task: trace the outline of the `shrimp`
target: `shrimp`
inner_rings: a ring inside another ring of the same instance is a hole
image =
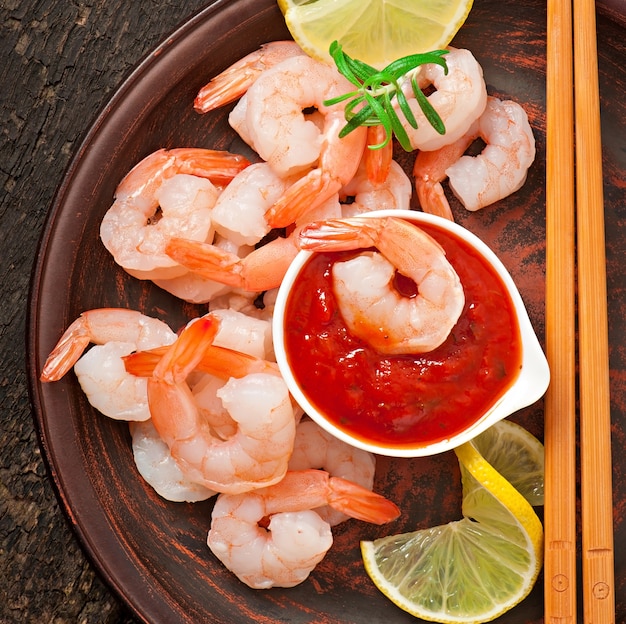
[[[454,142],[434,151],[419,151],[414,164],[413,173],[415,180],[415,186],[420,206],[424,212],[437,215],[453,221],[454,219],[449,203],[445,195],[441,182],[447,178],[447,168],[461,157],[476,137],[477,124],[475,122],[468,132]]]
[[[241,97],[261,74],[268,69],[290,57],[304,54],[301,48],[293,41],[275,41],[263,45],[257,50],[245,56],[215,77],[199,91],[194,102],[194,109],[200,113],[205,113],[230,103]]]
[[[464,308],[465,298],[459,278],[440,245],[420,228],[402,219],[390,217],[355,217],[347,219],[312,223],[300,232],[301,248],[316,251],[336,251],[375,247],[381,252],[364,252],[350,260],[335,263],[332,270],[333,290],[341,313],[350,331],[382,353],[393,354],[426,352],[435,349],[446,340]],[[416,297],[404,297],[393,286],[396,271],[413,280],[417,288]]]
[[[159,361],[148,381],[148,400],[153,423],[185,475],[193,481],[218,492],[237,493],[273,484],[284,477],[295,438],[295,419],[287,387],[279,374],[250,372],[239,378],[232,377],[217,393],[233,420],[237,422],[237,432],[226,440],[214,436],[207,423],[203,422],[185,378],[196,368],[215,338],[219,324],[216,319],[206,316],[189,323]],[[212,363],[227,375],[232,375],[227,359]],[[240,364],[245,370],[247,362],[257,360],[241,354]],[[230,352],[232,358],[237,359],[236,352]]]
[[[411,181],[402,168],[397,162],[392,160],[389,164],[389,170],[384,181],[377,183],[371,182],[367,169],[367,162],[363,161],[352,180],[341,189],[340,194],[342,217],[349,217],[375,210],[394,209],[409,210],[412,191]]]
[[[132,440],[133,457],[138,471],[145,481],[164,499],[176,502],[195,502],[205,500],[215,495],[215,492],[193,482],[186,478],[178,465],[172,457],[168,447],[160,438],[150,419],[143,422],[133,422],[129,423]]]
[[[297,228],[287,237],[278,236],[269,242],[257,248],[251,253],[243,258],[209,244],[177,238],[172,238],[166,246],[165,251],[174,261],[202,277],[220,282],[234,288],[255,292],[261,292],[279,287],[288,268],[300,249],[297,242]],[[306,212],[306,219],[302,219],[303,223],[320,218],[333,217],[341,214],[337,193],[314,209]]]
[[[519,190],[526,180],[528,170],[535,157],[535,140],[525,110],[514,101],[504,101],[491,97],[488,101],[485,111],[478,120],[477,134],[485,141],[486,146],[478,156],[463,156],[446,169],[451,189],[467,210],[475,211],[493,203]]]
[[[293,454],[290,459],[288,467],[289,471],[313,468],[322,469],[328,472],[331,476],[343,478],[369,490],[373,488],[376,464],[375,457],[372,453],[351,446],[331,435],[314,422],[310,420],[303,420],[298,424]],[[314,509],[325,521],[334,526],[348,519],[349,515],[330,506],[326,506]]]
[[[118,264],[138,279],[167,279],[182,276],[187,271],[162,252],[165,244],[172,235],[205,241],[212,236],[211,210],[219,194],[216,184],[225,184],[249,164],[249,160],[234,154],[196,148],[182,148],[170,150],[161,149],[147,156],[128,173],[117,188],[114,202],[103,218],[100,229],[102,242]]]
[[[250,165],[235,177],[218,198],[212,212],[213,225],[218,233],[238,245],[255,245],[260,241],[270,232],[271,228],[264,215],[274,202],[280,198],[290,185],[293,180],[279,176],[267,163],[262,162]]]
[[[342,139],[338,135],[345,122],[343,105],[324,106],[324,101],[350,90],[350,83],[331,67],[305,56],[298,56],[288,59],[261,74],[237,106],[245,105],[245,126],[252,146],[267,163],[283,178],[298,174],[298,178],[266,212],[266,219],[271,228],[291,226],[308,210],[319,206],[340,190],[355,174],[368,137],[366,128],[359,128]],[[317,114],[313,117],[304,114],[302,109],[317,108]]]
[[[79,382],[91,405],[108,417],[123,420],[147,420],[150,416],[147,401],[147,382],[126,372],[123,357],[134,351],[172,344],[177,335],[164,322],[132,310],[107,308],[86,311],[68,327],[46,360],[40,378],[44,382],[58,381],[73,367]],[[83,355],[90,342],[96,345]]]
[[[454,142],[465,134],[471,125],[484,111],[487,100],[487,91],[481,67],[469,50],[449,48],[449,52],[445,57],[448,69],[447,75],[443,68],[436,64],[425,65],[420,74],[420,86],[433,85],[437,90],[428,96],[428,100],[444,122],[445,134],[439,134],[427,120],[416,99],[407,91],[407,99],[417,122],[417,129],[410,125],[403,114],[399,112],[399,116],[413,148],[428,151],[435,150]],[[397,102],[393,105],[399,109]]]
[[[289,471],[282,481],[273,486],[238,495],[220,495],[215,503],[207,543],[214,555],[243,582],[254,589],[266,589],[272,587],[292,587],[304,581],[330,548],[333,541],[330,526],[311,510],[328,504],[358,519],[379,524],[388,522],[398,517],[399,511],[396,505],[383,497],[357,485],[319,470]]]

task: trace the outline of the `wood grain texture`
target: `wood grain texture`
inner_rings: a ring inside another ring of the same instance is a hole
[[[85,2],[5,0],[0,11],[2,134],[0,145],[0,283],[2,288],[0,326],[0,444],[0,622],[132,622],[134,618],[121,599],[136,580],[127,568],[104,585],[68,527],[77,528],[78,517],[71,511],[68,523],[53,491],[53,480],[63,485],[74,475],[47,473],[37,441],[27,387],[24,346],[29,278],[40,235],[64,172],[95,117],[136,63],[167,37],[174,26],[207,3],[189,1]],[[353,524],[337,532],[335,554],[325,559],[307,585],[289,591],[249,592],[209,561],[204,543],[205,521],[210,505],[174,506],[164,503],[138,482],[128,480],[130,465],[126,429],[97,417],[70,381],[55,392],[72,394],[72,413],[56,427],[66,427],[68,444],[74,436],[90,440],[78,453],[78,460],[99,468],[86,478],[95,500],[80,511],[83,525],[108,517],[113,536],[104,550],[146,554],[142,588],[156,605],[161,593],[190,607],[183,615],[152,621],[375,622],[408,622],[414,620],[390,606],[372,588],[359,563],[355,537],[360,531]],[[456,43],[471,48],[484,65],[490,93],[524,101],[538,141],[538,155],[525,189],[500,205],[476,215],[466,214],[453,202],[456,220],[481,236],[498,253],[519,286],[540,337],[544,334],[545,28],[545,6],[538,0],[504,4],[495,0],[478,0]],[[611,228],[607,230],[607,250],[615,449],[626,447],[626,317],[623,266],[625,248],[623,182],[626,177],[624,130],[624,32],[602,17],[599,45],[603,110],[605,191]],[[379,486],[419,515],[406,515],[394,529],[402,531],[435,524],[459,518],[459,483],[455,460],[446,454],[411,466],[383,459],[379,465]],[[98,219],[91,215],[67,240],[56,240],[65,262],[75,267],[74,278],[57,289],[59,300],[68,301],[67,316],[87,305],[130,302],[147,310],[162,310],[163,297],[151,289],[139,288],[113,267],[101,249],[92,257],[88,248],[75,249],[82,232],[94,231]],[[626,621],[626,462],[618,452],[614,466],[618,614]],[[509,624],[539,624],[543,613],[540,582],[530,598],[503,619]],[[540,438],[543,424],[540,404],[514,416]],[[159,133],[152,142],[137,137],[127,144],[129,162],[142,150],[161,146]],[[276,32],[261,25],[251,38],[237,41],[233,54]],[[107,269],[102,283],[93,281],[93,266],[102,260]],[[168,127],[164,135],[174,141],[190,138]],[[208,594],[216,603],[211,609],[197,606]],[[153,577],[168,579],[162,590],[151,584]],[[145,122],[153,129],[161,128],[156,114]],[[178,308],[177,319],[189,316],[193,309]],[[356,591],[360,598],[351,602],[347,590]],[[126,530],[140,519],[141,530]],[[218,123],[206,119],[207,133]],[[206,59],[204,68],[224,59]],[[86,550],[95,544],[83,535]],[[119,153],[104,154],[104,158],[118,159]],[[49,328],[50,341],[59,328]],[[181,102],[173,109],[186,110]]]

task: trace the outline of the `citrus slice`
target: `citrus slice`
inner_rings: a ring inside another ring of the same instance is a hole
[[[473,0],[278,0],[278,4],[285,18],[286,23],[294,39],[306,53],[319,60],[331,61],[328,51],[331,43],[337,39],[347,54],[380,69],[398,58],[412,54],[444,48],[448,45],[469,14]]]
[[[541,523],[531,505],[476,449],[494,436],[492,431],[481,440],[465,443],[456,449],[461,471],[463,486],[462,519],[445,525],[360,543],[365,569],[377,587],[399,607],[424,620],[442,623],[484,623],[499,617],[526,597],[534,585],[542,565],[543,531]],[[512,450],[507,467],[514,465],[518,451],[526,456],[529,447],[535,447],[532,436],[519,433],[515,428],[499,424],[494,439],[501,441],[495,446],[485,450],[488,455],[493,449],[498,456],[507,447]]]

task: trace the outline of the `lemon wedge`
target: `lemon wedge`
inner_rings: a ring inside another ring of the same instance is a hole
[[[412,54],[445,48],[465,21],[470,11],[473,0],[277,0],[285,19],[286,24],[294,39],[307,54],[319,60],[333,62],[328,51],[331,43],[337,39],[347,54],[380,69],[397,59]]]
[[[492,454],[502,470],[518,478],[522,471],[516,466],[518,453],[537,471],[542,463],[541,445],[530,433],[508,421],[502,421],[473,441],[463,444],[455,450],[460,465],[463,485],[462,519],[445,525],[360,543],[365,569],[377,587],[399,607],[424,620],[445,624],[452,623],[477,624],[494,620],[527,597],[536,581],[543,561],[543,529],[540,521],[528,500],[499,472],[489,462]],[[522,479],[531,500],[538,500],[537,476],[529,481]],[[477,450],[481,446],[486,457]]]

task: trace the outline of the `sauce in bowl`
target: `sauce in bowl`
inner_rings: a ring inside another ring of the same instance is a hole
[[[274,342],[278,364],[294,398],[311,417],[333,434],[354,445],[377,453],[408,457],[442,452],[472,438],[493,423],[534,402],[542,396],[549,382],[549,369],[520,296],[509,274],[494,254],[476,237],[456,224],[423,213],[394,211],[381,211],[370,215],[395,216],[413,221],[441,245],[460,279],[465,295],[464,309],[445,342],[430,352],[402,355],[382,354],[348,331],[338,307],[333,290],[332,267],[335,262],[348,259],[364,250],[345,252],[301,252],[290,268],[280,288],[274,313]],[[406,296],[416,296],[416,285],[411,281],[396,274],[395,287]]]
[[[352,435],[387,446],[410,446],[426,444],[449,438],[471,425],[502,396],[518,375],[521,367],[521,339],[514,305],[505,286],[497,273],[473,248],[456,236],[433,225],[421,225],[423,229],[442,245],[464,288],[466,302],[462,315],[443,345],[430,352],[406,355],[387,355],[379,353],[363,340],[353,336],[346,327],[333,294],[331,268],[334,263],[354,256],[355,252],[316,253],[305,264],[288,298],[285,313],[285,346],[288,361],[303,391],[317,408],[334,424]],[[415,284],[405,279],[396,279],[396,287],[407,296],[415,296]]]

